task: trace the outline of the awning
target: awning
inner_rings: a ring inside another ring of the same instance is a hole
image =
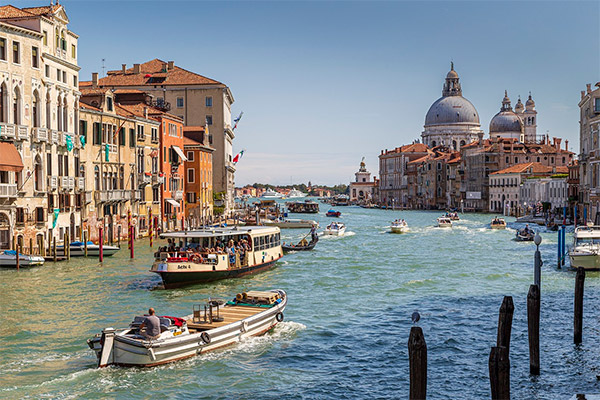
[[[178,201],[171,199],[170,200],[169,198],[165,200],[172,205],[174,207],[180,207],[180,203]]]
[[[18,172],[22,171],[24,167],[22,161],[20,154],[16,148],[13,143],[5,142],[0,142],[0,171],[7,171]]]
[[[180,148],[177,146],[174,145],[170,147],[174,148],[173,149],[183,161],[188,161],[188,160],[181,148]]]

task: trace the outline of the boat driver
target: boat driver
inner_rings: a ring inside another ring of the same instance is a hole
[[[160,319],[155,315],[155,311],[153,308],[149,308],[149,316],[147,316],[140,326],[139,330],[141,335],[150,340],[157,339],[160,335]]]

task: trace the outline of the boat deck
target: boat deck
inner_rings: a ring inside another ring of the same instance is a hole
[[[269,309],[265,307],[239,306],[240,305],[233,306],[227,305],[219,308],[218,316],[224,319],[222,321],[214,321],[211,323],[203,322],[204,316],[204,311],[196,311],[196,314],[190,319],[186,319],[187,326],[191,330],[206,330],[216,328],[233,323],[267,310]],[[217,316],[216,309],[213,313],[213,317]]]

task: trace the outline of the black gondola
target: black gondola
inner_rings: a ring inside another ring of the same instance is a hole
[[[289,244],[282,244],[281,246],[284,252],[297,251],[306,251],[311,250],[314,248],[318,241],[318,236],[314,235],[310,242],[306,245],[304,246]]]

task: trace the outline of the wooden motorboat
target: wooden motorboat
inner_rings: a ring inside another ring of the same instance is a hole
[[[273,267],[283,254],[280,243],[280,229],[276,227],[245,226],[243,227],[228,227],[175,232],[162,234],[160,238],[169,239],[179,245],[165,246],[161,247],[155,254],[155,260],[150,271],[160,275],[166,288],[172,288],[197,283],[203,283],[222,279],[238,277],[259,272]],[[236,244],[243,243],[245,248],[242,252],[237,249],[232,254],[226,247],[231,240]]]
[[[69,248],[71,258],[72,257],[81,257],[85,256],[85,244],[80,241],[77,241],[70,243]],[[99,256],[99,245],[89,241],[87,243],[87,256]],[[108,245],[103,244],[103,256],[111,256],[121,249],[120,247]],[[57,251],[60,255],[64,253],[64,245],[59,245],[61,246],[57,246]]]
[[[406,221],[402,220],[397,220],[393,222],[392,223],[390,227],[392,233],[404,233],[408,232],[409,229],[407,224]]]
[[[460,220],[459,216],[457,212],[447,212],[445,216],[446,217],[454,221],[459,220]]]
[[[311,250],[314,248],[318,241],[318,237],[315,233],[311,239],[310,243],[304,239],[303,240],[307,242],[305,243],[304,244],[302,240],[297,244],[282,244],[282,248],[284,252],[297,251],[306,251]]]
[[[573,244],[568,253],[570,261],[570,267],[575,268],[582,267],[587,270],[596,270],[600,269],[600,226],[580,226],[575,229],[573,237]]]
[[[180,318],[174,317],[160,317],[161,333],[157,338],[149,339],[140,333],[140,326],[145,320],[144,316],[135,317],[129,327],[122,329],[107,328],[87,341],[89,347],[96,353],[98,360],[97,367],[105,367],[110,365],[148,367],[164,364],[188,358],[240,342],[248,337],[262,335],[283,320],[283,312],[287,304],[287,296],[283,290],[273,290],[269,291],[251,291],[239,294],[231,301],[209,299],[206,304],[194,306],[192,314]]]
[[[452,226],[452,221],[450,218],[443,216],[445,217],[438,217],[437,220],[437,227],[444,228],[451,228]]]
[[[516,240],[519,241],[533,241],[535,236],[535,231],[532,230],[527,227],[524,228],[520,230],[517,230],[516,235]]]
[[[506,229],[506,221],[502,218],[494,218],[491,222],[491,229]]]
[[[346,228],[346,226],[342,223],[333,222],[326,227],[323,234],[327,235],[340,236],[344,235]]]
[[[331,209],[327,211],[326,216],[329,217],[339,217],[341,216],[341,212]]]
[[[303,202],[290,202],[286,203],[287,209],[288,207],[289,212],[294,213],[319,213],[319,204],[313,201],[306,200]]]
[[[0,253],[0,268],[17,268],[17,252],[13,250],[5,250]],[[29,267],[42,266],[45,260],[42,256],[30,255],[19,253],[19,267]]]
[[[282,218],[277,218],[279,219],[261,221],[267,226],[275,226],[284,229],[294,229],[307,228],[318,227],[318,223],[313,220],[292,219]]]

